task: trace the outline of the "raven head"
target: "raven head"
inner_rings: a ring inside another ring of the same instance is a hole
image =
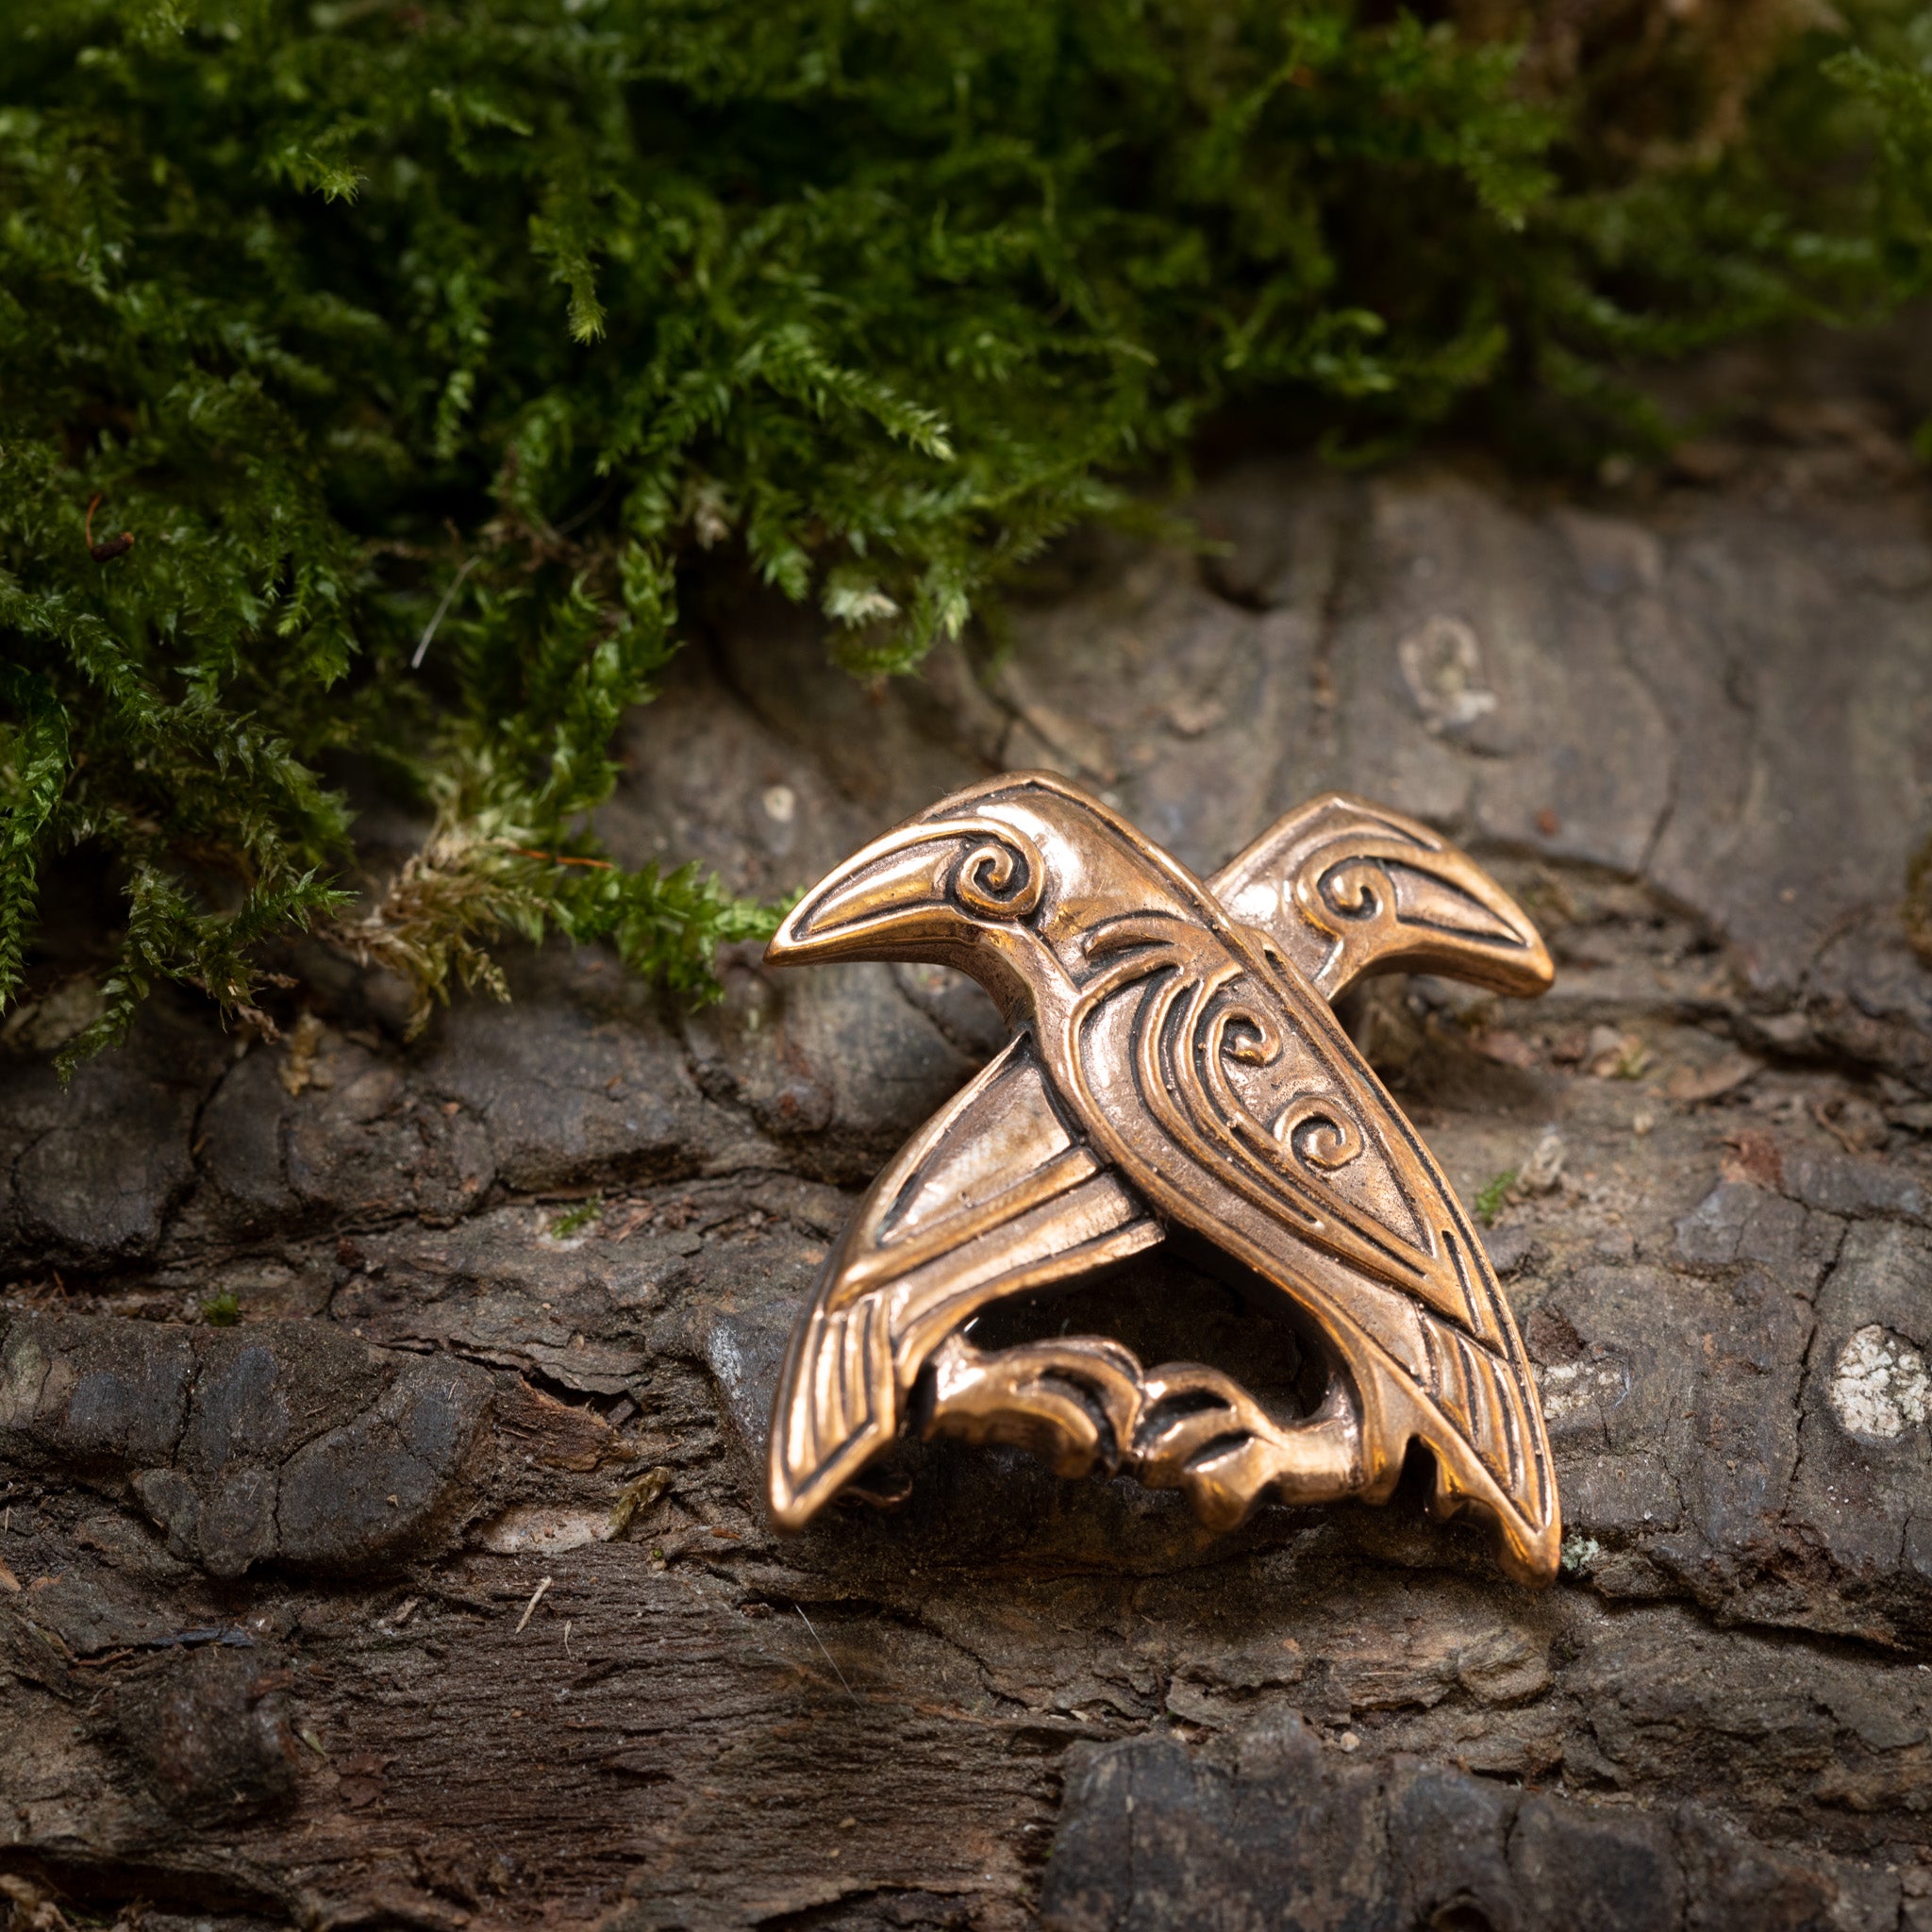
[[[865,959],[930,961],[960,969],[986,988],[1012,1024],[1039,1011],[1042,1001],[1067,995],[1088,967],[1094,934],[1128,916],[1199,918],[1218,909],[1201,888],[1098,800],[1056,774],[1010,773],[952,795],[868,845],[815,887],[787,916],[766,952],[767,964],[785,965]]]
[[[910,960],[953,965],[981,980],[1004,1006],[1021,1005],[1033,976],[1026,964],[1040,943],[1028,924],[1039,913],[1048,887],[1048,862],[1037,840],[1019,824],[990,814],[969,794],[953,798],[875,840],[821,881],[786,916],[766,950],[767,964],[780,966],[862,960]]]

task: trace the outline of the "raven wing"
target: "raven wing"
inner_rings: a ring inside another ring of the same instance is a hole
[[[1555,1573],[1559,1537],[1556,1492],[1533,1376],[1488,1258],[1440,1169],[1311,984],[1195,883],[1189,916],[1169,911],[1122,916],[1085,935],[1091,973],[1043,1054],[1048,1083],[1089,1127],[1096,1148],[1162,1220],[1192,1230],[1288,1295],[1315,1324],[1348,1374],[1360,1424],[1360,1463],[1349,1487],[1370,1501],[1390,1493],[1412,1439],[1435,1452],[1437,1504],[1448,1511],[1472,1503],[1499,1525],[1507,1565],[1525,1578],[1546,1582]],[[1203,1444],[1193,1467],[1241,1448],[1239,1432]],[[1190,884],[1177,866],[1158,858],[1168,894]]]
[[[896,1435],[906,1399],[929,1356],[949,1334],[991,1302],[1066,1281],[1159,1242],[1164,1230],[1052,1099],[1031,1037],[1023,1033],[936,1114],[878,1176],[824,1269],[810,1306],[792,1331],[780,1380],[768,1462],[773,1518],[784,1528],[798,1528]]]

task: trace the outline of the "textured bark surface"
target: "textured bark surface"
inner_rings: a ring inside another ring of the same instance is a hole
[[[923,680],[871,692],[825,669],[811,627],[781,608],[732,606],[626,735],[629,776],[603,828],[626,860],[697,853],[747,891],[791,888],[941,791],[1009,764],[1073,772],[1202,870],[1312,791],[1339,784],[1429,817],[1484,858],[1545,924],[1562,965],[1554,994],[1524,1008],[1427,981],[1383,982],[1351,1022],[1467,1198],[1501,1198],[1489,1239],[1542,1377],[1569,1532],[1561,1583],[1538,1596],[1501,1581],[1480,1539],[1419,1509],[1264,1510],[1232,1537],[1205,1537],[1174,1495],[1055,1477],[1019,1454],[910,1445],[875,1489],[793,1542],[773,1537],[758,1508],[764,1421],[787,1326],[858,1187],[1003,1037],[978,991],[936,969],[842,968],[782,982],[734,958],[721,1006],[675,1014],[592,951],[522,958],[512,1007],[463,1002],[405,1048],[391,988],[319,976],[315,1030],[248,1048],[191,1006],[157,1005],[127,1049],[55,1086],[59,992],[8,1027],[0,1088],[0,1910],[33,1927],[148,1903],[147,1925],[1058,1928],[1932,1928],[1932,978],[1906,945],[1899,901],[1932,786],[1932,561],[1925,497],[1877,415],[1836,404],[1635,503],[1542,503],[1443,467],[1361,480],[1261,464],[1224,476],[1201,507],[1228,547],[1211,559],[1104,545],[1069,556],[987,676],[944,655]],[[1035,1319],[1267,1376],[1284,1331],[1224,1287],[1159,1254]]]

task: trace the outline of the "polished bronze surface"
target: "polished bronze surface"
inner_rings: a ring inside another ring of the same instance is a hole
[[[798,1529],[909,1423],[926,1434],[1024,1445],[1070,1476],[1097,1467],[1184,1491],[1208,1525],[1232,1527],[1260,1501],[1387,1500],[1412,1441],[1433,1452],[1437,1508],[1473,1507],[1495,1524],[1503,1566],[1524,1582],[1548,1583],[1558,1564],[1558,1506],[1534,1378],[1483,1247],[1431,1156],[1334,1017],[1328,1002],[1369,973],[1413,967],[1525,995],[1550,985],[1549,954],[1523,911],[1467,857],[1410,818],[1336,793],[1304,805],[1204,884],[1094,797],[1052,774],[1016,773],[955,794],[872,843],[805,895],[770,945],[771,964],[909,959],[957,966],[989,989],[1016,1032],[1010,1044],[922,1129],[872,1185],[791,1336],[773,1417],[768,1491],[775,1522]],[[1307,1416],[1279,1424],[1226,1374],[1191,1363],[1146,1369],[1118,1342],[1076,1337],[982,1352],[961,1331],[992,1302],[1065,1284],[1161,1241],[1172,1228],[1198,1237],[1241,1276],[1277,1289],[1318,1339],[1331,1369],[1325,1398]]]

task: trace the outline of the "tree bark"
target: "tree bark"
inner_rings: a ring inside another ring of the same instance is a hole
[[[1005,1036],[977,990],[938,969],[866,967],[768,977],[751,949],[726,958],[722,1004],[676,1013],[592,949],[517,958],[513,1005],[463,1001],[405,1046],[391,989],[314,964],[307,1027],[273,1048],[225,1038],[203,1008],[158,1000],[128,1046],[57,1088],[58,991],[10,1026],[0,1083],[8,1290],[0,1320],[0,1894],[22,1927],[147,1906],[150,1932],[179,1926],[1165,1928],[1932,1927],[1932,986],[1898,912],[1932,777],[1932,563],[1924,494],[1871,415],[1846,406],[1724,465],[1724,481],[1555,504],[1438,465],[1367,479],[1254,463],[1203,492],[1210,557],[1096,541],[1069,548],[989,674],[943,650],[923,678],[873,691],[829,669],[808,621],[747,595],[723,602],[662,697],[625,726],[626,778],[601,828],[624,860],[698,856],[758,894],[801,886],[893,820],[1003,766],[1069,771],[1204,872],[1310,792],[1338,786],[1426,816],[1495,867],[1557,947],[1557,990],[1524,1006],[1427,981],[1381,982],[1351,1022],[1466,1199],[1492,1201],[1491,1250],[1541,1373],[1566,1515],[1565,1574],[1545,1595],[1503,1581],[1481,1537],[1402,1496],[1385,1509],[1263,1510],[1232,1536],[1204,1534],[1176,1496],[1055,1476],[1019,1453],[908,1444],[874,1489],[791,1541],[760,1508],[764,1424],[787,1329],[859,1187]],[[1240,1294],[1161,1252],[1038,1317],[1237,1371],[1290,1345]]]

